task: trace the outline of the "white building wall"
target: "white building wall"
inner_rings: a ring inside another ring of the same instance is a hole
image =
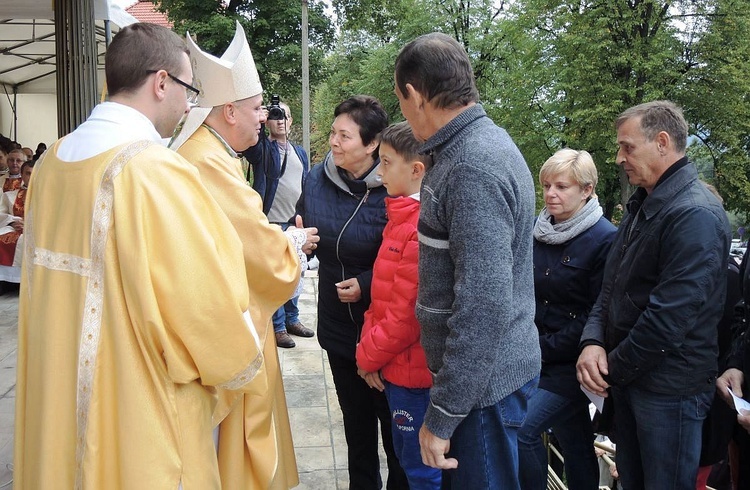
[[[16,100],[17,122],[17,138],[15,134],[14,117],[11,108],[13,97],[12,92],[6,97],[5,93],[0,92],[0,133],[11,139],[15,139],[22,145],[35,150],[38,143],[43,142],[49,146],[53,142],[58,139],[56,104],[56,96],[52,94],[18,94]]]

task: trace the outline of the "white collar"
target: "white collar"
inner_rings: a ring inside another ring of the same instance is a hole
[[[88,119],[64,139],[58,148],[57,155],[60,160],[71,162],[87,159],[107,151],[115,147],[129,142],[141,140],[148,140],[162,143],[162,139],[151,121],[141,112],[129,106],[115,102],[108,101],[100,104],[95,107]]]

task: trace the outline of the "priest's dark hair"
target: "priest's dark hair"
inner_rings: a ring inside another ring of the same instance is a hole
[[[182,68],[183,54],[189,54],[185,41],[174,32],[164,27],[147,23],[135,23],[122,29],[116,34],[107,50],[105,58],[105,71],[108,91],[110,95],[116,95],[122,92],[134,92],[142,86],[148,76],[155,71],[164,70],[174,76],[178,76]]]

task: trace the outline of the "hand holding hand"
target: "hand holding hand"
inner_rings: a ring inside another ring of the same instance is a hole
[[[335,284],[339,299],[343,303],[354,303],[358,301],[362,298],[362,292],[357,279],[355,278],[351,278]]]
[[[303,252],[309,255],[313,253],[317,248],[320,238],[318,235],[318,230],[316,227],[304,228],[302,216],[298,215],[295,218],[295,223],[297,228],[305,230],[306,236],[306,241],[302,248]]]
[[[450,450],[450,440],[442,439],[434,435],[427,427],[423,425],[419,433],[420,448],[422,459],[424,464],[431,467],[441,469],[453,469],[458,467],[458,461],[454,458],[445,459],[445,455]]]
[[[608,364],[606,352],[603,347],[596,345],[588,345],[582,351],[576,364],[577,378],[580,384],[590,391],[596,394],[604,397],[608,397],[607,389],[610,385],[601,377],[608,374]]]

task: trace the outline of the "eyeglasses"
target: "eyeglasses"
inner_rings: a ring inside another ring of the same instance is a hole
[[[167,72],[168,77],[180,85],[184,87],[187,91],[187,101],[191,106],[197,104],[198,98],[200,94],[200,90],[190,85],[169,73]],[[146,73],[150,74],[157,73],[157,70],[147,70]]]

